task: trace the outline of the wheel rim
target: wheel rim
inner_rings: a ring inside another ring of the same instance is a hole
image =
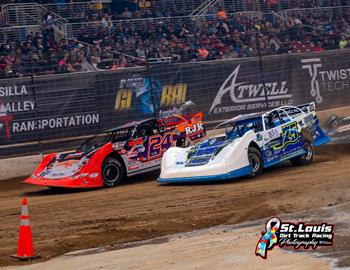
[[[304,157],[306,160],[310,160],[311,159],[313,155],[313,151],[311,145],[307,144],[308,145],[305,145],[306,155],[305,153]]]
[[[105,166],[103,173],[105,182],[108,183],[112,184],[116,182],[119,177],[120,174],[119,169],[115,164],[107,164],[109,165]]]
[[[253,174],[254,173],[258,171],[260,167],[260,160],[258,156],[254,153],[250,153],[248,156],[249,158],[249,162],[252,169]]]

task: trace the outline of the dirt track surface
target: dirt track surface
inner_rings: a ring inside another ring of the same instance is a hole
[[[149,241],[137,242],[131,247],[108,250],[98,249],[90,249],[66,254],[45,262],[30,265],[6,267],[2,270],[40,270],[44,269],[55,270],[69,269],[80,270],[113,270],[117,269],[130,270],[170,270],[205,270],[209,269],[222,270],[234,269],[239,270],[280,270],[282,266],[284,270],[331,270],[328,259],[319,260],[306,253],[296,253],[277,248],[268,252],[268,259],[264,260],[254,255],[254,249],[263,224],[259,226],[252,226],[247,224],[222,226],[224,225],[192,232],[157,238]]]
[[[230,224],[309,209],[339,204],[350,200],[350,145],[326,146],[318,150],[314,164],[303,167],[293,167],[288,164],[265,171],[262,176],[253,179],[245,178],[219,184],[172,186],[160,186],[155,182],[156,173],[130,179],[127,183],[115,188],[94,190],[82,192],[61,192],[20,184],[20,180],[4,181],[0,182],[0,217],[1,221],[0,234],[0,265],[9,265],[17,263],[7,256],[16,252],[20,207],[20,198],[26,196],[29,202],[31,222],[36,250],[45,260],[70,251],[111,244],[140,240],[222,224]]]

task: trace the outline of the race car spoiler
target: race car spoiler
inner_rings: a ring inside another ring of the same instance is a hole
[[[283,111],[287,113],[288,115],[293,116],[302,112],[305,113],[310,113],[314,111],[315,111],[315,103],[314,102],[308,103],[296,106],[284,106],[277,108],[282,111],[282,115],[283,115]],[[271,113],[277,109],[274,109],[270,111],[264,114],[268,114]]]

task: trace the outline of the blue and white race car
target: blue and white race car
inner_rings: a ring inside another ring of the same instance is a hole
[[[284,106],[265,113],[260,113],[244,115],[240,115],[220,124],[216,129],[225,129],[225,133],[188,148],[179,148],[175,147],[168,149],[162,159],[161,172],[158,182],[163,183],[178,183],[212,181],[228,179],[247,175],[254,176],[260,174],[263,169],[289,159],[295,165],[302,165],[312,163],[314,155],[314,147],[327,143],[329,139],[322,130],[319,125],[314,102],[297,107],[291,106]]]

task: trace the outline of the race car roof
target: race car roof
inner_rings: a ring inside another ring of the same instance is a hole
[[[139,121],[135,121],[129,122],[115,128],[108,130],[108,132],[113,132],[124,129],[140,125],[147,122],[158,119],[156,118],[150,118],[148,119],[141,120]]]
[[[218,125],[218,126],[222,126],[233,123],[237,122],[242,121],[248,120],[261,117],[264,114],[262,113],[251,113],[253,114],[239,115],[237,116]]]

